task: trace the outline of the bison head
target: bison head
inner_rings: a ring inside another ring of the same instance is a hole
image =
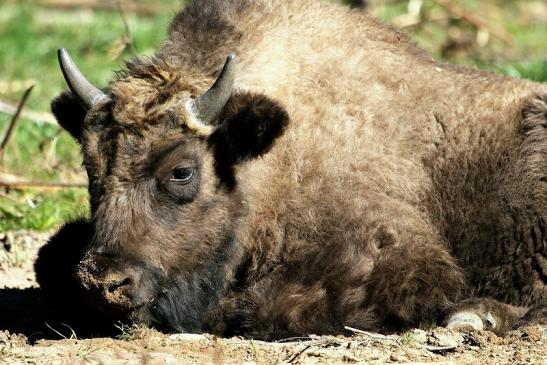
[[[52,101],[52,110],[61,125],[79,141],[83,152],[85,166],[89,179],[91,214],[84,233],[78,237],[73,226],[67,224],[49,244],[78,246],[78,259],[71,259],[72,267],[56,271],[75,279],[73,284],[87,303],[106,314],[129,315],[139,320],[181,331],[199,330],[204,317],[219,299],[229,282],[241,257],[241,249],[236,237],[237,226],[247,211],[247,203],[237,180],[237,172],[245,167],[247,162],[266,153],[283,132],[289,121],[287,113],[280,105],[263,95],[233,90],[234,73],[234,56],[230,55],[212,87],[203,92],[214,78],[183,73],[157,58],[128,64],[128,70],[122,74],[103,91],[90,84],[80,72],[64,50],[59,50],[59,57],[62,70],[70,89]],[[56,272],[47,259],[52,256],[45,247],[36,265],[38,280],[44,289],[49,288],[47,272]],[[58,244],[55,240],[72,241]]]

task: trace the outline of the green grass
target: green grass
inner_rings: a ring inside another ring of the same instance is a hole
[[[27,85],[36,84],[26,106],[29,110],[49,111],[49,104],[52,98],[67,87],[58,68],[56,53],[57,48],[66,47],[88,78],[97,85],[105,85],[115,70],[122,68],[124,58],[133,56],[127,48],[116,58],[116,54],[125,35],[124,23],[119,13],[107,11],[63,11],[38,7],[29,3],[14,5],[0,3],[0,82],[0,99],[14,103],[18,101]],[[41,124],[21,118],[0,166],[0,171],[34,180],[59,181],[84,180],[85,176],[81,167],[81,156],[77,143],[56,125]],[[0,231],[23,228],[41,230],[51,229],[67,219],[87,212],[87,194],[84,189],[53,192],[31,190],[24,193],[11,191],[0,192]],[[176,9],[173,2],[166,5],[165,13],[154,17],[139,16],[127,14],[136,50],[140,54],[151,54],[164,38],[167,26]],[[11,117],[0,113],[0,136],[6,129]],[[29,205],[28,200],[35,202]]]
[[[21,228],[36,230],[47,230],[52,228],[65,221],[87,215],[87,192],[82,189],[66,189],[51,193],[38,193],[34,191],[16,192],[11,193],[8,198],[0,196],[0,215],[2,218],[0,221],[0,233],[10,229]]]
[[[472,16],[478,17],[484,20],[489,34],[488,42],[482,46],[476,44],[477,28],[466,21],[456,17],[432,0],[423,0],[420,15],[421,21],[417,24],[404,28],[414,41],[437,58],[446,61],[489,70],[517,77],[530,79],[543,82],[547,81],[547,50],[545,46],[547,34],[547,6],[543,1],[469,0],[451,1]],[[402,14],[407,13],[408,1],[384,1],[384,5],[370,9],[374,15],[388,22],[397,24]],[[471,42],[467,47],[450,52],[445,49],[446,45],[453,42]],[[497,35],[505,35],[512,44],[505,43]]]
[[[129,48],[118,52],[125,36],[124,24],[119,12],[84,10],[66,11],[38,6],[32,2],[7,2],[0,0],[0,100],[17,103],[28,84],[37,84],[27,103],[28,109],[47,113],[52,98],[66,88],[57,64],[56,51],[59,47],[67,48],[87,77],[98,86],[105,85],[116,70],[122,67],[123,59],[133,56]],[[436,58],[487,69],[517,77],[527,78],[539,81],[547,81],[547,57],[545,43],[547,31],[546,7],[542,1],[462,0],[456,2],[460,7],[487,20],[492,29],[500,29],[509,34],[515,44],[511,47],[493,36],[484,47],[473,44],[468,48],[446,53],[442,48],[451,40],[475,40],[477,30],[462,20],[447,16],[446,11],[431,0],[424,0],[420,14],[422,21],[405,29],[417,43],[433,54]],[[30,179],[52,181],[85,180],[78,145],[56,125],[40,124],[23,118],[18,125],[4,159],[0,164],[0,173],[8,173]],[[22,192],[0,190],[0,231],[22,228],[46,230],[57,226],[67,219],[88,213],[87,194],[83,188],[53,192],[30,190]],[[163,40],[169,22],[177,9],[184,1],[171,0],[159,2],[166,10],[154,17],[127,14],[137,54],[151,54]],[[388,22],[397,23],[401,15],[407,12],[408,1],[385,1],[382,5],[368,9],[372,14]],[[11,117],[0,113],[0,137],[4,132]]]
[[[60,46],[68,49],[88,78],[97,85],[105,85],[112,75],[112,71],[122,67],[122,58],[131,56],[128,49],[117,58],[113,57],[112,52],[124,37],[124,24],[119,14],[115,12],[101,12],[79,11],[65,12],[37,7],[30,4],[23,5],[1,5],[0,10],[0,50],[0,66],[0,83],[8,86],[0,92],[1,99],[14,102],[18,101],[23,91],[18,85],[37,84],[26,106],[32,110],[48,111],[51,99],[67,87],[58,68],[56,52]],[[4,165],[4,170],[34,178],[48,178],[53,179],[58,176],[57,162],[61,161],[63,168],[77,169],[81,163],[77,146],[66,133],[60,133],[58,126],[42,125],[23,120],[18,126],[16,136],[8,151],[8,158]],[[129,20],[138,54],[152,53],[154,49],[162,40],[171,15],[169,11],[164,15],[156,17],[139,17],[130,15]],[[43,153],[55,142],[54,156],[58,160],[46,166],[42,163]],[[0,130],[4,130],[9,120],[9,116],[0,114]]]

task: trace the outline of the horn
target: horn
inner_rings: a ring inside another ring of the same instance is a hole
[[[235,76],[234,66],[235,54],[229,54],[223,67],[220,74],[211,88],[193,101],[193,110],[201,121],[207,124],[212,124],[219,116],[231,95]]]
[[[58,50],[58,57],[60,66],[65,79],[71,91],[86,112],[87,111],[92,108],[94,104],[107,95],[104,92],[91,84],[83,75],[73,61],[66,50],[67,49],[62,48]]]

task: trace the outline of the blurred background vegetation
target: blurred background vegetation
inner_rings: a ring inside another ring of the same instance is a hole
[[[42,183],[85,183],[86,178],[81,166],[81,158],[77,144],[56,125],[49,111],[49,101],[66,87],[57,65],[56,48],[67,47],[87,77],[97,85],[105,85],[115,70],[120,69],[124,59],[136,54],[151,54],[163,39],[168,23],[177,10],[185,4],[184,0],[139,1],[135,0],[42,0],[28,1],[0,0],[0,142],[4,137],[15,108],[28,86],[35,85],[7,147],[0,158],[0,232],[21,228],[43,230],[54,228],[65,220],[87,213],[87,191],[83,188],[55,188]],[[355,6],[367,3],[361,10],[404,29],[419,44],[439,59],[492,70],[513,76],[547,82],[547,1],[475,0],[347,0],[343,2]],[[28,182],[39,182],[42,186],[34,189],[24,185]],[[4,186],[1,182],[23,184],[17,188]]]

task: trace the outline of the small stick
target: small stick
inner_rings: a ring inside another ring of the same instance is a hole
[[[16,110],[15,114],[13,115],[7,130],[3,140],[0,146],[0,159],[3,159],[4,153],[6,149],[14,130],[22,110],[30,94],[34,87],[32,84],[24,93],[22,98],[19,103]]]
[[[433,352],[440,352],[451,351],[457,348],[459,346],[454,345],[448,346],[428,346],[430,345],[423,347],[427,350]]]
[[[354,333],[363,334],[373,338],[385,338],[386,336],[379,334],[366,331],[347,326],[344,326],[345,329]]]
[[[466,11],[455,4],[449,1],[445,0],[432,0],[437,4],[445,9],[450,13],[455,16],[461,18],[478,29],[485,29],[489,31],[492,35],[500,40],[510,47],[514,47],[514,42],[510,35],[502,29],[495,31],[491,28],[488,25],[483,19],[477,16]]]
[[[65,10],[87,9],[108,11],[115,10],[115,6],[112,2],[88,0],[40,0],[36,2],[41,6]],[[129,12],[145,16],[154,16],[165,12],[164,8],[156,3],[149,4],[143,3],[136,3],[132,1],[126,4],[126,7]]]
[[[294,354],[288,361],[288,363],[292,363],[296,361],[301,355],[311,347],[311,345],[309,345],[305,347],[300,351]]]
[[[125,9],[122,3],[122,0],[117,0],[116,3],[117,8],[120,15],[124,24],[125,32],[125,39],[124,39],[126,46],[129,46],[133,55],[136,55],[137,53],[134,43],[134,41],[129,23]]]
[[[31,120],[38,123],[46,123],[51,124],[58,125],[54,117],[51,113],[28,110],[21,110],[21,117]],[[17,107],[10,104],[4,101],[0,100],[0,113],[11,114],[9,115],[14,115],[17,109]]]
[[[313,346],[322,344],[326,343],[337,342],[339,341],[335,338],[325,338],[321,339],[302,341],[280,342],[269,342],[257,340],[253,340],[254,346],[258,346],[287,347],[297,345],[306,345]],[[242,339],[232,338],[234,339],[227,339],[228,343],[236,345],[247,345],[249,341]]]
[[[56,182],[34,181],[0,181],[0,187],[5,188],[19,190],[32,189],[32,188],[48,190],[54,189],[73,188],[87,188],[87,183],[79,182]]]

